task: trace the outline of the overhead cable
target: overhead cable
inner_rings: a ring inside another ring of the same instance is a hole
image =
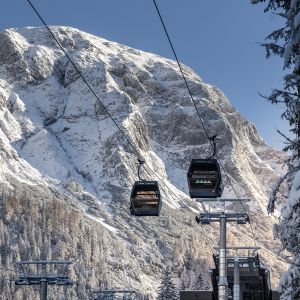
[[[36,8],[30,0],[27,0],[27,1],[38,17],[44,25],[48,31],[59,47],[61,49],[80,77],[87,86],[98,102],[103,108],[106,113],[110,118],[118,129],[122,134],[124,136],[128,143],[134,151],[138,159],[145,162],[145,164],[150,171],[152,173],[158,178],[162,185],[166,187],[175,197],[180,202],[192,213],[193,213],[195,217],[196,215],[192,209],[181,199],[172,191],[172,189],[168,187],[168,185],[164,183],[163,179],[148,165],[142,156],[137,150],[133,144],[122,129],[102,102],[84,76],[63,47],[50,28],[42,17],[39,13]],[[205,231],[203,231],[204,236],[205,235]],[[210,247],[212,248],[211,244]]]
[[[156,2],[156,0],[152,0],[159,18],[162,25],[170,46],[174,55],[176,61],[183,79],[192,101],[206,136],[213,150],[214,148],[213,142],[211,139],[208,133],[208,131],[202,118],[192,93],[190,87],[184,74],[182,66],[179,60],[174,47],[171,39],[160,11]],[[229,183],[237,198],[240,199],[240,198],[234,186],[233,185],[231,180],[220,160],[217,154],[216,153],[216,157]],[[257,246],[256,239],[252,225],[250,221],[249,222],[253,238],[255,245],[256,246]],[[243,208],[243,209],[247,214],[247,211],[244,204],[243,205],[242,201],[239,202]]]

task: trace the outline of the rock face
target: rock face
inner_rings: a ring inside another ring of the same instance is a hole
[[[96,37],[72,28],[52,27],[54,33],[116,122],[149,165],[143,171],[142,177],[157,181],[152,169],[177,196],[161,185],[164,204],[160,218],[132,218],[129,213],[129,196],[131,186],[137,178],[137,159],[134,151],[44,28],[27,28],[6,30],[0,34],[0,178],[2,193],[1,203],[0,234],[2,277],[11,278],[18,276],[7,269],[14,269],[14,262],[20,260],[59,259],[75,261],[70,275],[76,284],[71,288],[51,288],[50,299],[88,299],[92,288],[109,287],[133,288],[153,299],[165,265],[172,265],[174,277],[179,286],[192,287],[200,272],[208,279],[207,270],[210,264],[211,250],[205,239],[203,228],[196,224],[194,216],[179,199],[196,212],[203,208],[187,196],[186,172],[191,158],[210,156],[211,149],[185,87],[175,62]],[[260,255],[271,270],[274,283],[286,265],[279,253],[280,243],[273,239],[272,228],[275,219],[265,213],[266,201],[273,181],[282,173],[281,166],[285,157],[282,153],[267,146],[257,133],[256,128],[235,110],[221,91],[206,82],[185,65],[184,71],[202,117],[210,135],[218,134],[218,155],[239,197],[250,197],[253,201],[246,206],[252,220],[257,246],[262,247]],[[230,226],[228,238],[231,245],[253,245],[252,233],[248,225]],[[4,284],[1,299],[37,299],[36,290]],[[207,226],[205,230],[209,244],[217,245],[218,226]],[[226,178],[224,197],[236,197]],[[229,209],[244,211],[237,204]]]

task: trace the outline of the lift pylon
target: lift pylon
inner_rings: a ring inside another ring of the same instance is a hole
[[[270,273],[261,261],[258,255],[258,247],[228,247],[226,261],[228,286],[229,290],[233,292],[233,300],[239,300],[247,299],[251,300],[279,300],[280,295],[274,291],[271,290]],[[219,254],[214,255],[215,269],[212,269],[212,279],[213,289],[217,290],[218,286],[218,282],[220,258]],[[220,248],[214,248],[218,250]]]
[[[68,267],[73,263],[69,261],[21,261],[16,263],[16,268],[18,269],[19,277],[14,283],[19,286],[38,285],[40,286],[40,300],[47,300],[47,295],[48,285],[54,285],[67,286],[73,284],[68,275],[67,276],[67,271]]]
[[[211,212],[200,213],[200,215],[196,217],[196,221],[201,224],[206,225],[212,222],[220,222],[220,240],[219,257],[218,255],[219,260],[218,269],[219,267],[218,282],[218,300],[228,300],[228,291],[227,268],[227,240],[226,238],[227,222],[235,222],[238,224],[245,224],[249,221],[249,217],[247,213],[226,213],[224,211],[220,213],[209,213]],[[236,199],[222,199],[223,202],[229,202],[236,201]],[[210,201],[218,201],[218,198],[208,199],[201,199],[202,202],[206,200]],[[239,201],[249,201],[249,199],[239,199]]]

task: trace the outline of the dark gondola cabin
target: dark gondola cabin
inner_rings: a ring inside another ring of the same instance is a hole
[[[221,196],[223,187],[222,188],[220,167],[218,161],[215,159],[192,159],[187,175],[188,184],[189,188],[190,196],[192,198],[216,198]]]
[[[161,207],[161,198],[159,188],[157,181],[136,181],[132,189],[130,203],[130,209],[131,215],[140,216],[159,216],[160,211]]]

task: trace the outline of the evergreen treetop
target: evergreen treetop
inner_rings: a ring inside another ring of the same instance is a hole
[[[265,12],[271,12],[283,18],[283,26],[275,30],[267,36],[267,43],[262,44],[266,50],[267,56],[276,55],[283,59],[283,68],[285,71],[283,88],[275,88],[267,98],[270,102],[275,104],[282,103],[285,109],[281,117],[288,121],[290,125],[290,131],[296,136],[292,139],[287,138],[287,146],[284,150],[291,150],[288,162],[288,173],[277,181],[274,186],[269,202],[268,211],[273,212],[275,206],[276,194],[282,182],[287,179],[289,190],[289,196],[285,206],[281,212],[282,218],[280,223],[275,226],[275,232],[282,242],[283,246],[294,255],[293,259],[288,271],[282,277],[279,286],[282,293],[281,299],[300,299],[300,237],[299,231],[300,225],[300,138],[300,0],[251,0],[253,4],[261,2],[266,2]]]
[[[160,287],[159,288],[158,292],[158,296],[157,300],[177,300],[178,298],[177,288],[176,287],[173,281],[171,269],[170,268],[166,268],[165,272],[164,272]]]

